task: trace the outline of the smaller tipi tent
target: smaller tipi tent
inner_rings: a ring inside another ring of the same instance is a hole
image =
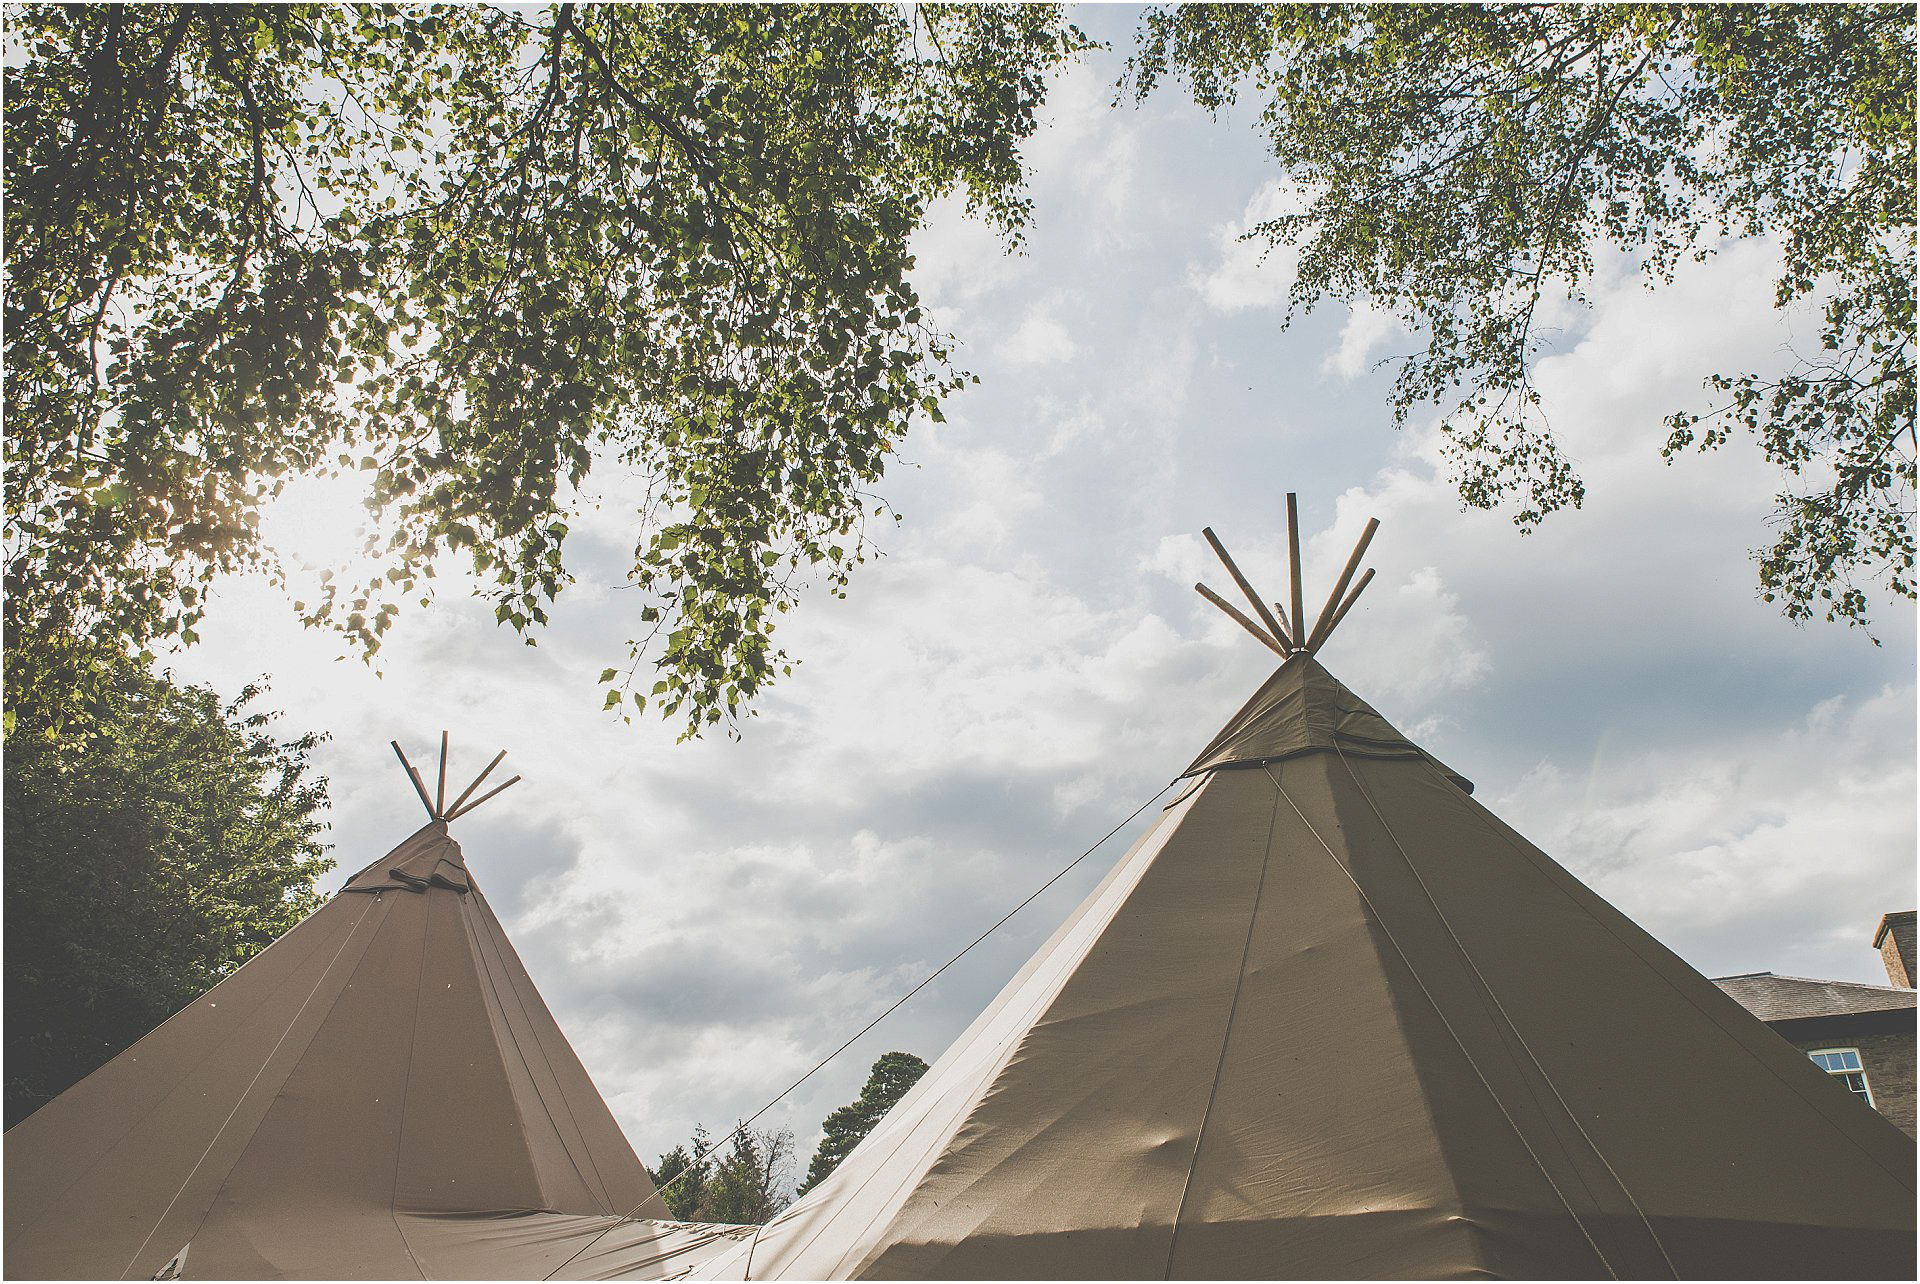
[[[1188,768],[1188,787],[985,1012],[832,1176],[756,1234],[695,1268],[699,1278],[1908,1278],[1914,1274],[1914,1143],[1471,797],[1464,784],[1334,679],[1311,654],[1346,610],[1357,550],[1313,633],[1289,631],[1247,590],[1269,629],[1233,613],[1286,661]],[[1302,620],[1296,569],[1291,619]]]
[[[647,1174],[552,1017],[470,874],[446,821],[473,807],[432,802],[414,777],[433,819],[391,852],[357,873],[329,902],[187,1008],[5,1134],[5,1267],[9,1278],[305,1278],[540,1277],[615,1215],[666,1216]],[[609,1238],[636,1268],[667,1249],[685,1253],[729,1232],[640,1222]]]

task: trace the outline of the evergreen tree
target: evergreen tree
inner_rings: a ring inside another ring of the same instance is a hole
[[[803,1194],[828,1176],[927,1071],[929,1064],[915,1055],[896,1051],[885,1054],[874,1063],[869,1078],[856,1101],[833,1112],[823,1123],[824,1137],[812,1160],[806,1178],[796,1194]]]
[[[683,1221],[697,1221],[706,1202],[707,1184],[711,1174],[711,1165],[707,1158],[711,1143],[704,1126],[697,1125],[690,1143],[678,1145],[662,1155],[650,1175],[675,1219]]]
[[[696,1125],[691,1141],[663,1154],[651,1174],[675,1220],[743,1225],[764,1223],[788,1205],[793,1197],[788,1191],[794,1146],[791,1130],[742,1129],[733,1136],[729,1151],[716,1159],[712,1141],[703,1125]]]
[[[759,1131],[748,1129],[735,1134],[730,1152],[718,1163],[709,1187],[703,1220],[733,1224],[764,1224],[791,1202],[790,1177],[793,1154],[793,1137],[790,1130]]]

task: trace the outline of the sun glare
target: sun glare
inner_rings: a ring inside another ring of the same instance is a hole
[[[261,528],[263,539],[281,558],[288,573],[330,571],[341,576],[367,560],[361,551],[367,534],[368,515],[362,503],[366,493],[362,479],[355,474],[340,476],[303,476],[290,479],[280,496],[262,511]]]

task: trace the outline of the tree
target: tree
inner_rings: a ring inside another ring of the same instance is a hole
[[[676,1220],[733,1224],[763,1224],[788,1205],[793,1197],[788,1191],[794,1139],[790,1130],[736,1129],[727,1152],[716,1159],[705,1127],[696,1125],[692,1141],[665,1153],[650,1174]]]
[[[696,1125],[691,1142],[677,1146],[663,1155],[649,1174],[674,1218],[681,1221],[699,1221],[707,1200],[707,1185],[710,1179],[712,1166],[708,1156],[711,1149],[711,1140],[703,1125]]]
[[[317,736],[275,739],[268,714],[248,710],[264,689],[251,685],[225,705],[211,688],[176,685],[111,647],[58,635],[10,640],[6,677],[5,794],[6,1117],[9,1127],[193,1000],[319,905],[314,881],[331,866],[320,838],[327,782],[307,776]]]
[[[928,1070],[927,1063],[915,1055],[896,1051],[886,1053],[875,1062],[858,1099],[828,1115],[823,1124],[824,1135],[797,1194],[804,1194],[828,1176]]]
[[[428,601],[436,556],[462,552],[489,584],[498,620],[533,638],[570,576],[564,553],[572,518],[604,495],[590,479],[645,486],[632,518],[636,633],[625,664],[606,670],[607,706],[651,701],[694,731],[738,714],[787,659],[770,641],[804,574],[823,573],[839,593],[870,549],[864,522],[887,511],[870,493],[901,436],[964,381],[911,287],[908,241],[932,198],[955,191],[1014,241],[1027,215],[1019,147],[1034,128],[1048,70],[1087,43],[1050,5],[599,6],[39,5],[11,8],[6,130],[7,613],[25,624],[145,642],[158,634],[192,641],[213,580],[237,569],[280,570],[257,530],[260,511],[295,473],[354,472],[366,477],[378,570],[295,607],[373,652],[404,601]]]
[[[791,1202],[791,1169],[794,1145],[791,1130],[741,1130],[735,1133],[729,1152],[718,1163],[708,1187],[708,1196],[701,1220],[733,1224],[764,1224]]]
[[[1782,249],[1777,305],[1815,299],[1824,305],[1818,352],[1797,354],[1785,375],[1715,374],[1706,381],[1725,401],[1712,414],[1672,413],[1664,453],[1716,448],[1744,429],[1789,478],[1777,501],[1774,543],[1757,553],[1761,593],[1791,616],[1867,621],[1866,581],[1914,597],[1914,11],[1911,5],[1193,5],[1149,10],[1127,76],[1136,99],[1175,76],[1211,111],[1254,95],[1269,148],[1300,196],[1300,208],[1259,225],[1252,234],[1300,249],[1287,319],[1327,298],[1384,307],[1425,341],[1425,350],[1391,360],[1396,420],[1421,403],[1438,404],[1463,501],[1484,508],[1512,500],[1522,529],[1581,501],[1585,489],[1547,424],[1531,374],[1542,347],[1537,308],[1554,293],[1581,303],[1601,252],[1636,255],[1649,286],[1668,281],[1683,258],[1703,259],[1720,236],[1776,236]]]

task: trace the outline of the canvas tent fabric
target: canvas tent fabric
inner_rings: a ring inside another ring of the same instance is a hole
[[[1195,762],[1183,791],[987,1010],[832,1176],[764,1228],[674,1224],[510,947],[442,822],[431,823],[202,999],[6,1134],[6,1270],[9,1277],[638,1278],[1439,1278],[1913,1278],[1914,1143],[1471,798],[1462,783],[1301,653],[1292,657]]]
[[[540,1277],[619,1214],[666,1215],[652,1183],[513,951],[443,821],[434,821],[355,876],[327,904],[179,1014],[5,1134],[5,1271],[10,1278],[147,1278],[168,1269],[191,1278]],[[725,1245],[732,1230],[647,1222],[607,1238],[642,1275],[649,1261]]]
[[[1469,796],[1455,778],[1344,689],[1309,654],[1294,655],[1194,764],[1194,781],[963,1036],[834,1174],[768,1225],[693,1267],[699,1278],[1914,1278],[1914,1150],[1908,1138]]]

